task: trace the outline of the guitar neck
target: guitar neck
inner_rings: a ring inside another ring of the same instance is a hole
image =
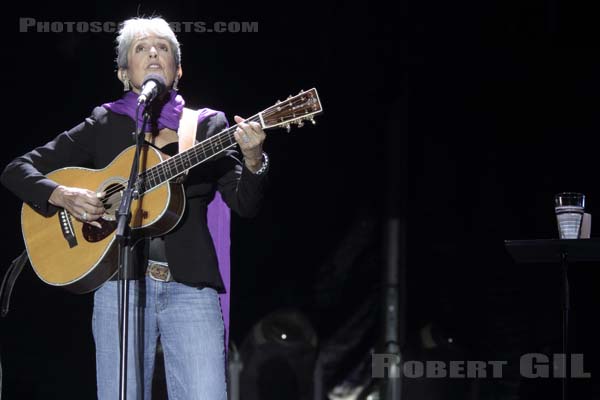
[[[140,195],[200,164],[212,158],[237,144],[234,135],[238,125],[234,125],[190,148],[142,172],[138,177],[137,191]],[[279,101],[274,105],[247,119],[247,121],[259,123],[263,130],[278,127],[285,127],[289,132],[292,124],[302,127],[305,121],[310,121],[314,124],[314,116],[322,112],[322,108],[317,91],[313,88],[307,91],[302,91],[295,96],[290,96],[284,102]]]
[[[216,156],[237,144],[233,133],[237,130],[237,125],[225,129],[219,133],[205,140],[182,152],[177,154],[150,168],[141,173],[138,178],[138,193],[142,194],[165,182],[170,180],[180,175],[184,172]],[[247,119],[246,121],[259,122],[264,129],[260,113]]]

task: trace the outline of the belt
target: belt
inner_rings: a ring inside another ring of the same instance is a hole
[[[168,266],[149,261],[148,266],[146,270],[146,275],[152,279],[156,281],[165,282],[169,282],[173,281],[173,278],[168,267]]]

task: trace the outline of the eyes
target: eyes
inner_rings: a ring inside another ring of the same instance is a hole
[[[153,47],[159,51],[163,51],[167,53],[170,51],[169,45],[166,43],[158,43],[154,45],[146,43],[138,43],[135,47],[135,53],[142,53],[149,52],[151,49]]]

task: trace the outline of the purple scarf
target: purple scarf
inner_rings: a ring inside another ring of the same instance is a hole
[[[177,131],[179,126],[179,122],[185,102],[181,96],[174,90],[170,90],[167,97],[157,106],[162,106],[157,122],[158,130],[168,128]],[[135,121],[138,94],[132,91],[127,91],[122,98],[114,102],[102,104],[103,107],[115,113],[128,116]],[[141,127],[142,121],[143,111],[138,114],[138,123]]]
[[[207,214],[207,222],[216,250],[220,273],[225,287],[225,293],[220,294],[221,307],[225,326],[225,344],[227,350],[229,331],[229,317],[230,301],[229,297],[230,279],[230,210],[217,192],[212,202],[208,205]],[[185,102],[176,91],[170,90],[168,99],[165,100],[156,124],[158,129],[169,128],[177,132],[181,115]],[[138,95],[134,92],[129,91],[120,99],[114,102],[102,104],[103,107],[115,113],[128,116],[134,121],[136,111]],[[214,110],[205,108],[199,111],[198,123],[208,117],[218,112]],[[137,123],[142,124],[141,112]]]

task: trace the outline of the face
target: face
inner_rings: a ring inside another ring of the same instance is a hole
[[[154,35],[147,35],[149,36],[140,37],[133,41],[128,54],[128,68],[125,70],[119,70],[119,77],[122,81],[125,74],[129,80],[133,91],[139,94],[143,83],[146,76],[151,73],[163,75],[167,88],[171,88],[176,76],[181,77],[181,67],[175,65],[175,59],[172,47],[168,40]]]

